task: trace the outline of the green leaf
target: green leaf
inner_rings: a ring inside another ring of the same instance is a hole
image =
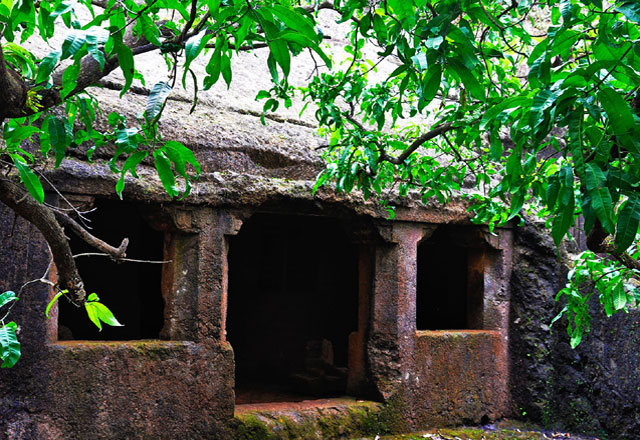
[[[49,79],[51,74],[55,68],[61,57],[61,50],[56,50],[49,53],[39,64],[36,79],[36,84],[39,84],[43,82],[47,82]]]
[[[103,322],[108,325],[113,326],[123,326],[123,324],[119,323],[110,310],[104,305],[96,301],[86,302],[85,305],[89,314],[94,316],[98,322]],[[100,330],[101,330],[101,325],[96,324]],[[89,309],[93,310],[90,314]],[[95,325],[95,322],[92,318],[92,320]]]
[[[5,142],[9,145],[14,145],[19,146],[22,141],[26,139],[31,137],[33,134],[37,133],[41,130],[37,127],[27,125],[25,126],[20,126],[10,132],[5,138]]]
[[[201,167],[194,154],[193,151],[183,145],[182,143],[174,141],[166,141],[165,146],[166,152],[168,156],[176,165],[176,171],[183,175],[187,173],[185,166],[187,162],[193,166],[199,175],[201,171]]]
[[[75,2],[71,0],[64,0],[58,4],[55,10],[51,13],[50,18],[54,18],[69,12],[73,9]]]
[[[185,191],[182,198],[186,197],[189,193],[191,188],[190,178],[186,170],[186,164],[189,163],[194,167],[199,176],[200,170],[200,165],[197,161],[192,151],[180,143],[175,141],[169,141],[165,143],[163,150],[167,156],[174,164],[177,175],[178,174],[184,178],[186,186]]]
[[[171,90],[171,88],[167,82],[162,81],[155,84],[151,90],[147,102],[145,116],[147,123],[151,123],[161,112],[165,104],[167,98]]]
[[[62,47],[62,60],[70,57],[77,53],[82,47],[85,43],[86,39],[85,31],[76,30],[72,30],[65,38]]]
[[[395,14],[398,19],[402,20],[410,15],[413,15],[413,2],[408,0],[388,0],[388,3],[391,8],[392,12]]]
[[[19,299],[13,291],[6,291],[1,294],[0,295],[0,308],[12,301],[16,301]]]
[[[552,230],[551,234],[555,244],[559,246],[563,238],[566,234],[573,223],[574,210],[573,197],[569,203],[554,217],[552,224]]]
[[[131,85],[134,78],[135,69],[134,66],[134,59],[132,50],[124,44],[118,44],[116,48],[116,52],[118,57],[118,62],[123,74],[125,81],[120,96],[121,97],[128,91]]]
[[[542,116],[543,112],[554,104],[558,98],[558,95],[553,91],[548,89],[544,89],[539,92],[533,99],[531,110],[531,115],[530,120],[532,125],[538,125]]]
[[[415,55],[411,58],[414,64],[420,73],[428,69],[428,63],[427,59],[426,54],[425,52],[419,52],[419,53]]]
[[[162,43],[159,38],[160,34],[159,30],[156,24],[152,18],[149,14],[142,14],[138,20],[139,26],[142,33],[147,40],[154,45],[160,47]]]
[[[612,293],[612,297],[613,305],[616,311],[622,309],[626,306],[627,302],[627,296],[622,283],[618,283],[613,289]]]
[[[20,156],[13,156],[13,161],[19,173],[21,180],[29,193],[37,202],[42,204],[44,201],[44,191],[41,183],[39,179],[26,163],[17,158]]]
[[[638,229],[640,225],[640,198],[637,194],[625,201],[618,218],[616,229],[615,242],[618,253],[627,249],[633,242],[638,232]]]
[[[224,80],[227,85],[227,88],[229,88],[231,83],[232,79],[231,60],[229,56],[223,55],[221,58],[221,73]]]
[[[321,48],[314,42],[303,35],[294,32],[288,31],[284,31],[279,34],[279,38],[281,38],[286,41],[291,42],[298,44],[303,47],[309,47],[317,53],[325,63],[330,70],[332,64],[331,60]]]
[[[62,78],[62,82],[63,86],[60,94],[61,98],[65,98],[75,90],[77,86],[77,81],[80,71],[81,67],[80,60],[78,60],[72,64],[65,69]]]
[[[137,151],[127,158],[123,165],[121,172],[121,176],[116,185],[116,192],[121,199],[122,197],[122,193],[124,189],[126,172],[129,171],[135,178],[139,178],[136,173],[136,168],[148,155],[148,151]]]
[[[572,1],[568,0],[563,0],[560,5],[561,15],[563,19],[564,25],[567,26],[569,25],[572,19],[573,15],[573,8]]]
[[[178,191],[176,187],[175,181],[175,177],[171,168],[171,163],[165,154],[165,153],[159,150],[155,150],[153,154],[155,162],[155,167],[157,171],[161,181],[165,189],[170,196],[174,197],[178,195]]]
[[[449,59],[449,62],[452,68],[451,71],[457,75],[473,97],[483,102],[486,98],[485,94],[485,90],[478,81],[471,70],[468,69],[465,65],[458,61],[454,59]]]
[[[525,97],[511,97],[513,98],[508,98],[490,108],[485,112],[480,124],[479,127],[480,130],[484,130],[489,123],[505,110],[522,106],[530,101],[530,99]]]
[[[612,127],[615,134],[619,135],[632,133],[635,127],[635,121],[629,105],[619,93],[610,88],[603,88],[598,94],[598,98],[607,114],[610,126]]]
[[[510,220],[518,215],[524,203],[524,194],[520,191],[516,192],[512,197],[508,220]]]
[[[276,4],[271,7],[265,7],[269,10],[285,24],[289,28],[303,35],[310,40],[319,43],[321,39],[314,29],[313,26],[306,17],[296,12],[281,5]]]
[[[96,308],[94,306],[95,302],[87,301],[89,302],[85,302],[85,308],[89,318],[98,328],[100,332],[102,329],[102,325],[98,316]]]
[[[381,16],[377,14],[374,14],[373,19],[373,27],[377,38],[380,43],[386,43],[388,36],[387,28]]]
[[[570,340],[570,344],[571,348],[575,349],[580,343],[583,335],[583,333],[582,329],[578,330],[579,329],[575,329],[570,336],[571,336]]]
[[[424,43],[426,47],[431,49],[438,50],[441,45],[444,41],[444,37],[442,36],[435,36],[437,37],[428,38]]]
[[[608,233],[613,234],[614,232],[614,228],[611,217],[613,206],[611,195],[607,187],[604,187],[592,190],[589,194],[591,198],[591,205],[596,215],[601,222],[603,227]]]
[[[18,342],[16,333],[17,325],[15,322],[10,322],[0,328],[0,358],[2,361],[0,368],[10,368],[14,366],[21,356],[20,343]]]
[[[615,9],[622,13],[626,18],[635,23],[640,24],[640,4],[636,1],[627,1],[617,5]]]
[[[67,292],[65,289],[64,291],[58,292],[54,297],[48,304],[45,310],[45,315],[48,319],[50,310],[56,301]]]
[[[186,77],[190,66],[192,62],[202,51],[208,42],[215,35],[201,33],[188,41],[185,47],[185,61],[183,69],[184,71],[182,82],[185,89],[186,89]]]
[[[49,121],[48,128],[49,141],[54,150],[56,159],[55,166],[57,168],[65,157],[67,148],[70,144],[72,140],[66,125],[58,117],[53,117]]]
[[[571,149],[572,156],[574,163],[574,168],[578,177],[581,178],[585,175],[585,166],[583,144],[583,116],[584,108],[581,105],[572,112],[569,118],[569,145]]]
[[[221,2],[221,0],[207,0],[207,5],[211,16],[215,17],[218,15],[219,9]]]
[[[546,52],[550,39],[546,38],[536,45],[536,46],[531,52],[528,58],[527,63],[530,67]]]
[[[442,74],[442,69],[441,65],[437,64],[428,70],[425,74],[422,83],[422,94],[420,103],[423,107],[429,104],[435,97],[440,87]]]
[[[290,54],[288,46],[281,35],[279,34],[279,30],[272,21],[272,17],[263,8],[258,11],[259,22],[265,32],[265,34],[271,55],[274,59],[281,67],[285,76],[288,76],[290,72]]]
[[[586,187],[589,192],[594,190],[604,185],[606,178],[602,170],[595,164],[591,162],[586,164],[585,173],[585,183]]]
[[[561,186],[557,179],[553,179],[548,184],[546,193],[547,205],[548,209],[552,211],[554,210]]]
[[[276,62],[280,65],[285,76],[288,76],[290,72],[290,55],[288,47],[286,43],[282,40],[272,40],[268,43],[271,51],[271,55],[273,56]]]
[[[105,60],[105,56],[103,52],[104,45],[108,41],[109,37],[109,32],[103,28],[93,27],[87,31],[86,38],[87,48],[90,54],[99,64],[102,71],[104,68]]]

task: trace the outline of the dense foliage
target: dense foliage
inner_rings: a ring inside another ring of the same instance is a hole
[[[545,219],[555,243],[559,245],[573,227],[585,229],[589,251],[579,256],[566,288],[561,291],[574,347],[589,327],[588,300],[596,295],[608,315],[638,304],[640,296],[632,280],[639,274],[637,235],[640,219],[640,126],[638,116],[640,105],[640,3],[636,1],[566,0],[561,1],[441,0],[342,0],[318,2],[300,0],[0,0],[0,116],[2,136],[0,168],[10,176],[0,182],[0,200],[46,231],[52,222],[69,224],[69,217],[43,204],[42,176],[48,165],[58,167],[71,147],[89,142],[89,160],[96,149],[112,142],[118,148],[109,164],[121,177],[115,189],[121,195],[125,177],[150,155],[168,194],[185,198],[200,168],[192,152],[177,141],[163,139],[157,127],[171,88],[195,84],[195,96],[219,81],[232,82],[233,60],[239,51],[266,50],[273,87],[260,93],[265,113],[290,104],[296,94],[312,105],[321,132],[327,135],[326,167],[315,186],[331,183],[340,191],[358,190],[384,199],[388,189],[404,194],[418,190],[425,201],[435,199],[442,203],[459,194],[469,199],[476,222],[495,227],[527,213]],[[146,111],[138,121],[129,121],[115,113],[109,114],[107,131],[96,128],[97,103],[87,88],[118,67],[125,79],[121,97],[141,76],[136,69],[136,56],[153,50],[164,54],[170,79],[151,85]],[[96,297],[87,297],[54,227],[47,237],[61,275],[58,289],[95,312]],[[331,41],[325,41],[318,17],[318,10],[327,8],[346,30],[348,62],[332,67]],[[312,77],[302,89],[289,86],[292,57],[309,50],[318,61]],[[3,367],[15,364],[15,323],[3,323],[0,329]],[[62,44],[40,58],[23,48],[25,42],[36,37],[49,42],[57,32],[65,36]],[[372,72],[387,59],[399,66],[383,80],[369,81]],[[14,183],[18,178],[37,203],[24,209]],[[198,78],[189,67],[198,58],[206,64],[206,77]],[[11,291],[0,296],[0,307],[15,300]],[[54,211],[48,222],[39,221],[41,209]],[[27,140],[38,141],[39,151],[25,147]]]

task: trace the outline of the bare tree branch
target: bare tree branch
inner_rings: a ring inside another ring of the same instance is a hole
[[[79,237],[83,239],[87,243],[93,247],[109,255],[114,258],[124,258],[126,255],[126,250],[129,242],[129,238],[124,238],[118,248],[111,246],[105,242],[89,233],[89,232],[69,216],[62,212],[58,211],[53,211],[56,218],[62,225],[67,226]]]
[[[51,210],[45,206],[40,204],[16,184],[10,180],[2,179],[0,183],[0,200],[12,210],[36,226],[48,243],[58,272],[58,285],[61,290],[67,289],[72,297],[79,303],[85,302],[86,294],[83,282],[77,270],[69,244],[62,227]]]

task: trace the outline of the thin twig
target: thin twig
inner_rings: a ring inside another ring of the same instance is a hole
[[[91,234],[74,220],[65,214],[60,212],[53,211],[56,218],[62,225],[68,226],[73,230],[75,234],[93,247],[105,252],[114,258],[121,258],[126,256],[126,250],[129,243],[129,238],[124,238],[118,248],[113,247]]]
[[[119,257],[113,257],[109,254],[105,253],[82,253],[74,255],[73,254],[73,258],[82,257],[95,256],[108,257],[118,262],[129,262],[140,263],[159,264],[163,264],[172,263],[174,260],[166,260],[162,261],[156,260],[146,260],[134,259]]]

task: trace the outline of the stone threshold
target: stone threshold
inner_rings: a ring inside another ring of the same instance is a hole
[[[235,432],[234,439],[241,440],[256,440],[267,439],[271,440],[290,439],[344,439],[378,434],[385,431],[385,427],[381,424],[380,419],[383,409],[383,404],[376,402],[360,400],[348,397],[307,400],[296,402],[257,403],[237,405],[235,409]]]

